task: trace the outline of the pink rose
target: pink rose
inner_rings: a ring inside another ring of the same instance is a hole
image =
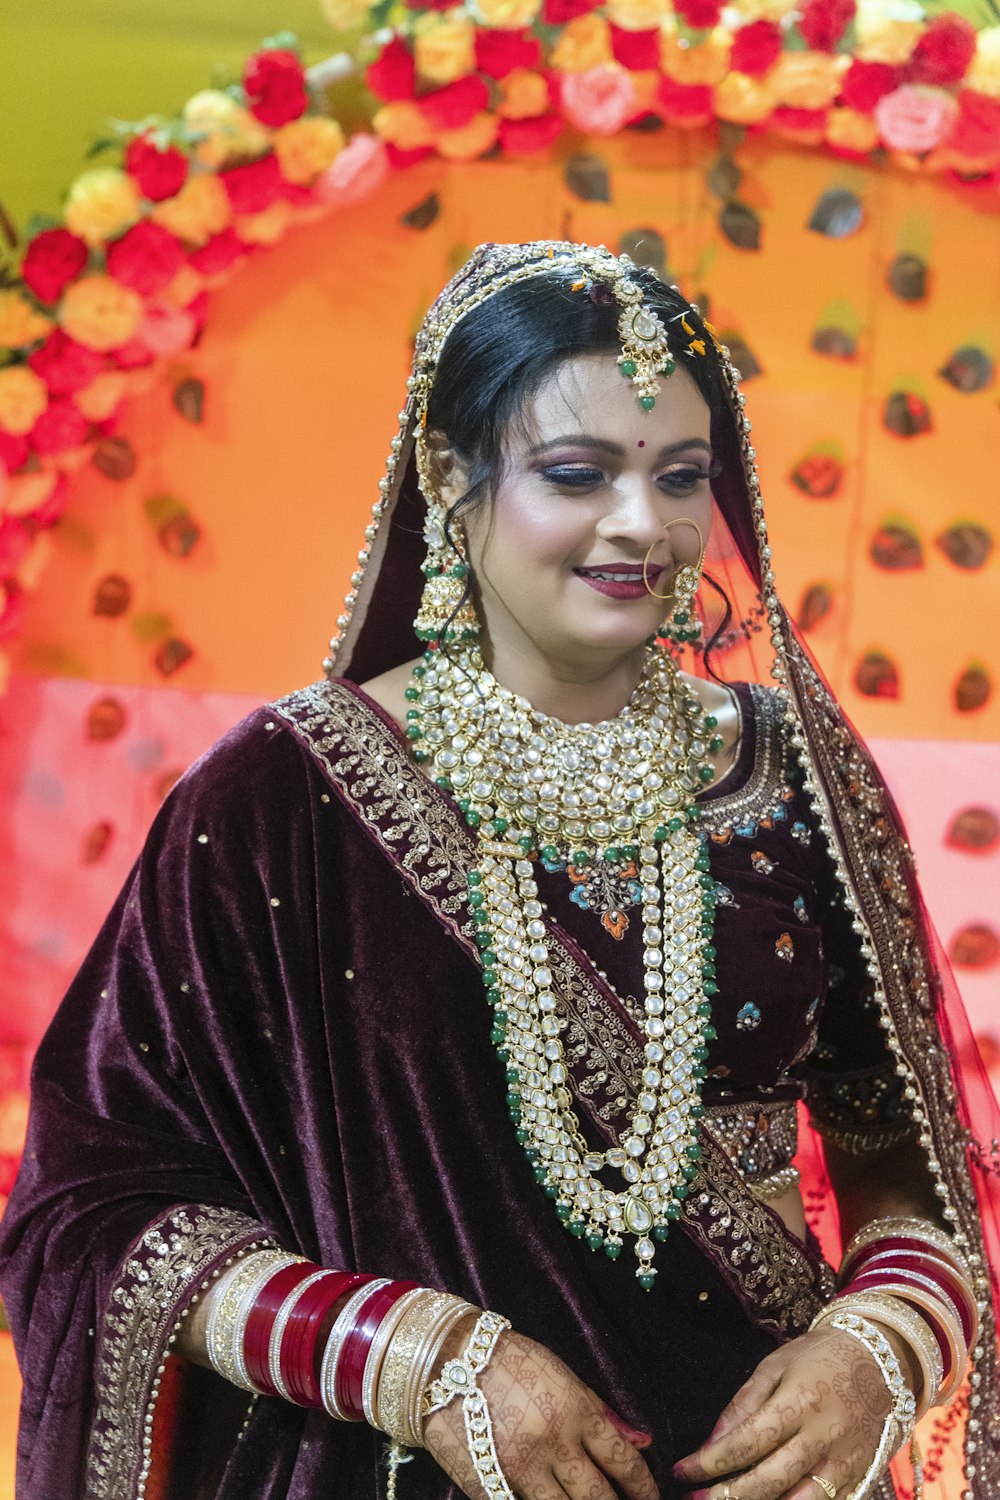
[[[561,80],[561,101],[564,114],[570,123],[586,133],[609,136],[618,132],[639,109],[639,98],[629,71],[617,66],[602,64],[582,73],[566,73]]]
[[[389,172],[389,161],[384,143],[378,136],[361,132],[354,135],[329,168],[321,174],[315,185],[315,189],[322,201],[339,205],[353,204],[369,198]]]
[[[136,340],[155,356],[172,356],[190,347],[196,332],[195,318],[190,311],[178,308],[169,302],[152,302],[147,305],[143,319],[136,333]]]
[[[940,89],[919,85],[905,84],[880,98],[875,107],[875,119],[882,140],[892,149],[922,155],[936,147],[952,128],[957,112],[957,106],[954,97]]]

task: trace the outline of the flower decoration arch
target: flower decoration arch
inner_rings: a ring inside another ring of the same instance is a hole
[[[367,33],[350,53],[307,71],[292,37],[278,35],[247,61],[240,84],[196,93],[177,118],[121,127],[111,163],[87,169],[69,187],[62,219],[34,232],[0,290],[0,691],[4,680],[3,646],[18,633],[27,595],[43,575],[48,531],[63,512],[72,472],[88,459],[120,475],[135,458],[116,433],[130,390],[148,381],[150,370],[193,345],[211,313],[211,290],[292,228],[375,193],[385,178],[431,156],[462,162],[496,155],[521,158],[559,151],[562,138],[611,136],[626,130],[716,126],[771,133],[855,161],[886,154],[915,171],[978,181],[1000,208],[1000,16],[983,0],[979,20],[901,0],[634,0],[475,0],[379,1],[325,0],[331,23]],[[366,126],[350,136],[325,107],[327,80],[363,68],[368,91]]]

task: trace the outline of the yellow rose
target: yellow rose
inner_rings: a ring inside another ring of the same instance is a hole
[[[548,87],[542,75],[525,68],[516,68],[499,82],[501,100],[497,107],[498,113],[502,118],[515,119],[534,118],[548,111],[550,104]]]
[[[795,108],[810,110],[826,109],[838,95],[841,77],[851,61],[847,56],[835,56],[819,52],[784,52],[778,59],[768,76],[780,103]]]
[[[218,168],[235,156],[258,156],[266,151],[270,143],[270,135],[251,113],[227,94],[219,90],[204,90],[191,98],[184,107],[183,115],[185,127],[194,135],[203,136],[195,148],[198,159],[211,168]]]
[[[369,0],[321,0],[321,8],[328,23],[335,31],[354,29],[365,20],[369,7]]]
[[[54,469],[50,468],[24,472],[9,478],[3,502],[3,511],[12,516],[28,515],[42,507],[49,500],[59,481],[59,473]],[[62,466],[65,455],[60,455],[60,465]]]
[[[160,295],[177,307],[186,308],[201,291],[205,284],[205,279],[191,264],[184,264]]]
[[[384,105],[373,117],[373,128],[382,138],[401,150],[414,150],[434,143],[433,131],[417,106],[409,101],[401,101]]]
[[[595,67],[611,62],[613,58],[608,23],[600,16],[593,12],[575,18],[566,25],[550,57],[550,65],[555,69],[572,72],[585,72]]]
[[[213,174],[201,174],[189,178],[176,196],[157,204],[152,213],[154,219],[180,238],[194,246],[202,246],[213,236],[227,227],[233,217],[228,197],[220,181]]]
[[[0,347],[16,348],[33,343],[45,337],[51,326],[51,320],[37,311],[28,300],[15,290],[0,291]]]
[[[279,199],[264,210],[255,214],[237,216],[235,223],[240,239],[248,243],[262,245],[273,245],[284,235],[290,223],[292,211],[291,206],[286,199]]]
[[[878,61],[896,65],[907,61],[924,28],[923,9],[909,0],[860,0],[855,20],[857,42],[856,55],[865,61]]]
[[[132,337],[142,318],[143,304],[140,296],[110,276],[91,274],[70,285],[65,292],[59,316],[60,324],[70,336],[90,348],[107,351],[125,343]]]
[[[878,129],[873,118],[847,107],[838,107],[831,110],[826,122],[826,139],[832,145],[846,150],[867,153],[875,149],[879,140]]]
[[[776,94],[768,79],[758,79],[733,71],[715,88],[714,99],[715,111],[719,117],[732,123],[751,124],[765,119],[775,108],[777,101]]]
[[[441,132],[435,137],[435,144],[440,154],[450,160],[462,161],[476,159],[492,147],[497,137],[498,121],[495,115],[487,111],[476,114],[465,126]]]
[[[99,374],[82,390],[76,393],[74,400],[85,417],[94,422],[102,422],[110,416],[125,396],[127,385],[127,378],[124,373],[117,371],[106,371]]]
[[[37,589],[46,568],[51,558],[53,547],[51,536],[45,531],[36,534],[27,553],[22,560],[17,570],[17,579],[23,589],[30,592]],[[0,1107],[0,1142],[7,1138],[6,1108]],[[23,1142],[23,1128],[20,1135]]]
[[[678,83],[702,85],[716,85],[725,78],[729,65],[730,42],[728,34],[721,28],[716,28],[698,45],[689,45],[679,37],[675,23],[668,23],[661,32],[661,68]]]
[[[118,235],[138,221],[142,213],[138,190],[132,178],[118,169],[102,168],[85,172],[76,179],[70,188],[65,209],[66,226],[90,245],[95,246]]]
[[[542,0],[470,0],[469,7],[478,23],[489,27],[499,29],[519,30],[531,24],[541,10]]]
[[[48,395],[45,383],[33,370],[23,365],[14,365],[0,370],[0,426],[12,434],[22,435],[29,432],[48,404]]]
[[[304,117],[280,127],[275,136],[275,147],[282,175],[286,181],[298,185],[307,185],[329,167],[345,145],[343,132],[337,121],[324,117]]]
[[[969,71],[964,81],[967,86],[993,97],[1000,97],[1000,25],[982,30],[978,35],[976,52]]]
[[[417,73],[425,82],[437,85],[447,84],[473,71],[475,67],[474,26],[466,18],[440,19],[437,15],[429,14],[418,24],[414,42],[414,55]]]
[[[605,13],[609,21],[613,24],[627,30],[649,30],[659,27],[670,13],[669,0],[606,0]]]
[[[732,0],[742,23],[760,19],[779,21],[793,10],[800,8],[800,0]]]

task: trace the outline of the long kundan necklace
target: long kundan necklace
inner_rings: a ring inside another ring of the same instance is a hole
[[[493,1021],[492,1039],[506,1071],[508,1109],[535,1175],[570,1233],[617,1260],[626,1235],[634,1236],[640,1286],[653,1287],[655,1240],[664,1240],[698,1169],[698,1128],[715,982],[714,886],[694,795],[715,776],[708,758],[722,746],[713,716],[707,716],[666,652],[650,646],[639,683],[621,714],[606,722],[567,724],[547,716],[496,682],[474,641],[450,652],[429,650],[415,669],[408,689],[408,734],[416,761],[428,764],[438,784],[453,792],[478,841],[477,861],[468,874],[469,897]],[[573,1108],[561,1035],[566,1025],[554,992],[545,922],[532,860],[539,857],[577,866],[637,862],[641,884],[644,982],[644,1052],[641,1086],[617,1146],[601,1151],[588,1146]],[[622,1179],[624,1186],[608,1186],[599,1174]]]

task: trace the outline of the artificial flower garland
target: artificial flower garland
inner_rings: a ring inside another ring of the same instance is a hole
[[[357,48],[373,98],[372,127],[347,141],[338,122],[329,117],[291,36],[276,36],[246,62],[241,85],[197,93],[176,120],[146,120],[124,130],[116,141],[118,164],[87,169],[68,190],[63,218],[34,233],[23,253],[20,283],[0,289],[0,692],[3,687],[3,644],[18,633],[27,591],[37,586],[45,561],[49,530],[65,508],[69,473],[99,447],[105,471],[121,477],[135,458],[113,439],[129,392],[147,379],[147,368],[192,346],[209,315],[208,293],[252,254],[277,242],[290,227],[371,195],[389,171],[435,155],[465,161],[494,151],[519,156],[550,148],[568,126],[592,135],[610,135],[640,120],[695,127],[716,120],[767,129],[858,159],[885,148],[914,166],[1000,176],[1000,25],[979,29],[952,12],[928,17],[913,0],[735,0],[540,0],[430,0],[429,4],[323,0],[334,25],[366,25],[371,33]]]

